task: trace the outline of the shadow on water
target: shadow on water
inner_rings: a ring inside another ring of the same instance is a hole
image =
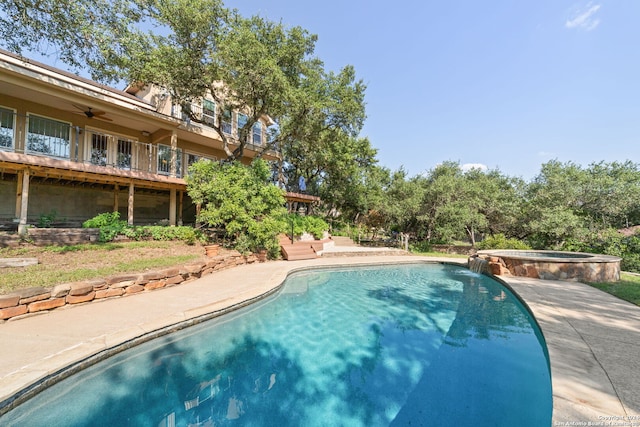
[[[545,359],[546,352],[535,330],[537,327],[514,296],[495,281],[485,277],[465,282],[455,317],[442,345],[391,425],[396,426],[458,426],[463,425],[486,426],[547,426],[551,424],[552,407],[550,374]]]

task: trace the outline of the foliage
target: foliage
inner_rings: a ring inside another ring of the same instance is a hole
[[[53,210],[50,213],[46,214],[41,214],[38,219],[38,227],[41,228],[50,228],[52,223],[54,222],[57,217],[58,216],[57,211]]]
[[[304,216],[304,227],[307,232],[311,234],[317,239],[322,239],[324,235],[329,229],[328,224],[322,218],[314,216]]]
[[[98,215],[82,223],[84,228],[100,228],[99,242],[109,242],[115,239],[119,234],[134,240],[182,241],[188,244],[194,244],[198,241],[204,241],[204,234],[200,231],[187,226],[170,227],[166,226],[129,226],[125,220],[119,220],[120,216],[119,212],[106,212]]]
[[[133,26],[142,19],[143,11],[152,0],[112,0],[107,2],[84,0],[0,0],[0,43],[11,51],[21,54],[25,50],[36,51],[45,55],[55,53],[57,57],[76,70],[82,70],[88,67],[93,79],[106,82],[117,80],[121,75],[121,70],[117,67],[122,64],[122,59],[128,57],[131,46],[142,42],[143,34]]]
[[[426,241],[420,241],[414,243],[410,245],[410,252],[427,253],[431,253],[432,251],[432,245],[430,242]]]
[[[121,234],[131,239],[136,240],[176,241],[182,241],[188,244],[194,244],[197,242],[204,242],[205,238],[204,233],[191,227],[185,226],[167,227],[169,226],[136,226],[124,228]]]
[[[277,235],[286,231],[285,212],[284,206],[285,202],[283,191],[268,182],[270,171],[265,162],[257,159],[249,167],[236,162],[220,163],[202,159],[190,166],[190,173],[187,179],[188,192],[193,201],[202,207],[197,220],[222,231],[225,242],[236,246],[239,250],[256,252],[261,249],[273,250],[277,242]]]
[[[298,237],[306,232],[314,236],[315,239],[322,239],[324,233],[329,230],[329,224],[321,218],[317,216],[309,215],[303,216],[291,213],[287,215],[286,219],[287,229],[286,233],[290,234],[292,224],[294,236]]]
[[[87,220],[82,224],[83,228],[98,228],[118,225],[123,222],[120,218],[120,213],[116,211],[114,212],[106,212],[99,214],[92,218]]]
[[[531,249],[531,247],[526,243],[514,238],[508,238],[503,234],[501,233],[496,235],[487,237],[482,241],[476,244],[477,249],[481,250],[490,249],[513,249],[522,250]]]
[[[83,228],[99,228],[99,242],[108,242],[113,240],[118,235],[124,233],[128,226],[127,221],[123,220],[120,220],[120,214],[117,212],[108,212],[102,213],[86,221],[82,224]]]
[[[364,214],[374,206],[375,198],[382,193],[379,176],[381,169],[376,166],[376,151],[367,139],[358,137],[365,119],[364,97],[365,85],[356,79],[354,67],[345,67],[338,73],[325,73],[320,63],[311,64],[296,90],[287,115],[280,120],[278,142],[284,159],[278,170],[279,181],[292,191],[300,191],[298,184],[301,177],[305,180],[308,193],[322,197],[326,211],[353,220],[360,214]]]

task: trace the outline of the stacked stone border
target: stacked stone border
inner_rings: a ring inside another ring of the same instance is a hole
[[[192,262],[178,267],[173,267],[139,273],[113,275],[103,279],[93,279],[57,285],[52,288],[37,287],[18,290],[10,294],[0,295],[0,324],[9,320],[13,321],[22,318],[77,304],[98,301],[110,298],[116,298],[187,283],[217,271],[241,265],[258,262],[258,257],[254,254],[245,256],[235,251],[204,260]]]

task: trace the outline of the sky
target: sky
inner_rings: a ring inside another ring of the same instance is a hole
[[[379,164],[393,170],[403,167],[410,176],[425,173],[445,161],[499,170],[506,175],[532,180],[539,172],[542,164],[555,159],[587,166],[592,162],[632,161],[640,164],[640,4],[637,0],[570,1],[556,0],[493,0],[407,1],[323,0],[225,0],[225,6],[239,10],[245,16],[258,15],[292,26],[300,26],[318,36],[315,53],[329,70],[338,71],[346,65],[354,65],[358,77],[367,84],[366,99],[367,119],[362,133],[378,151]]]
[[[258,15],[291,27],[299,25],[318,37],[314,55],[323,60],[326,69],[337,72],[346,65],[353,65],[358,76],[366,85],[366,122],[361,134],[377,149],[379,164],[394,171],[402,167],[411,176],[423,174],[445,161],[459,162],[461,166],[497,169],[506,175],[531,180],[539,174],[542,164],[552,160],[576,163],[585,167],[594,162],[640,161],[640,0],[489,0],[398,0],[393,2],[374,0],[224,0],[227,7],[237,9],[245,16]],[[65,69],[55,57],[35,58]]]

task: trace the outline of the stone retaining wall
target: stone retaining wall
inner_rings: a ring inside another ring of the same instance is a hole
[[[220,270],[240,265],[253,263],[259,261],[256,255],[243,256],[238,252],[233,252],[180,266],[150,272],[114,275],[103,279],[95,279],[57,285],[52,288],[37,287],[18,290],[10,294],[0,296],[0,324],[9,319],[16,320],[23,317],[52,310],[64,306],[130,295],[185,283],[199,278]]]

